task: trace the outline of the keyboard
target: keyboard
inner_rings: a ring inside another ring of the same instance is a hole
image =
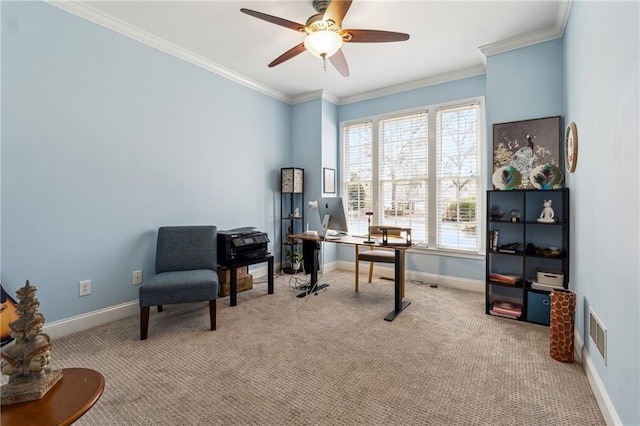
[[[332,237],[342,236],[346,236],[349,235],[345,232],[331,231],[327,233],[327,236]]]

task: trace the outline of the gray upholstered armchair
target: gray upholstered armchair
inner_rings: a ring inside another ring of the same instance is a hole
[[[158,306],[158,312],[162,312],[162,306],[166,304],[189,303],[201,301],[209,301],[209,309],[211,330],[216,330],[216,302],[218,293],[217,256],[217,226],[175,226],[173,227],[160,227],[158,231],[155,271],[156,275],[143,284],[139,290],[140,316],[140,340],[146,340],[148,332],[150,306]]]

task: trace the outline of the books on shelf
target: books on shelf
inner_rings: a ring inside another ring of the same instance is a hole
[[[488,233],[488,237],[487,239],[490,251],[496,251],[498,248],[498,241],[499,231],[495,230],[493,231],[489,231]]]
[[[522,315],[522,305],[518,303],[509,302],[507,301],[497,300],[493,302],[492,307],[490,311],[491,314],[504,317],[516,319]]]
[[[517,250],[520,245],[520,242],[514,242],[503,244],[498,244],[499,230],[495,230],[493,231],[489,231],[487,237],[488,247],[490,251],[512,254],[516,254]]]
[[[556,285],[544,284],[532,280],[531,283],[531,288],[534,289],[546,291],[551,291],[555,289],[562,289],[565,288],[561,285],[555,286]]]
[[[514,274],[505,274],[493,272],[489,274],[489,279],[492,281],[508,285],[514,285],[523,279],[521,276]]]

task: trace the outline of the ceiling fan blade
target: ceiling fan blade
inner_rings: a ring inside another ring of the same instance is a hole
[[[341,49],[339,49],[336,53],[328,58],[332,64],[340,74],[344,77],[349,77],[350,74],[346,59]]]
[[[273,67],[278,65],[298,55],[306,50],[304,43],[300,43],[291,49],[287,51],[281,55],[269,64],[268,67]]]
[[[325,11],[323,19],[325,20],[332,20],[337,26],[341,26],[342,21],[351,5],[352,0],[332,0]]]
[[[274,16],[244,8],[239,9],[241,12],[265,21],[288,28],[297,31],[304,31],[305,25]]]
[[[396,32],[373,30],[344,30],[340,33],[345,39],[345,42],[367,43],[378,42],[392,42],[405,41],[410,38],[409,34]],[[348,33],[350,37],[345,37]]]

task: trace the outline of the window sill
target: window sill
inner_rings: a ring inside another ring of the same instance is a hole
[[[437,256],[444,256],[451,257],[472,259],[477,260],[485,260],[485,253],[479,253],[465,251],[441,249],[429,247],[425,245],[417,244],[408,249],[409,253],[421,254],[425,254]]]

